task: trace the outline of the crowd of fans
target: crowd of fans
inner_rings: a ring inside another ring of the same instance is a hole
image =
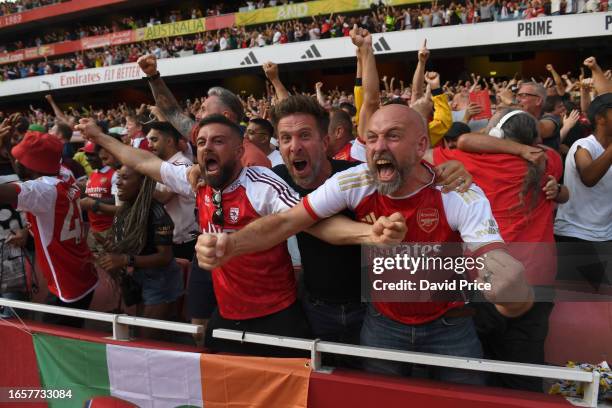
[[[16,13],[19,13],[36,8],[43,7],[49,5],[63,2],[68,0],[19,0],[15,1],[3,1],[0,5],[0,16],[3,16]]]
[[[608,1],[569,2],[534,1],[511,2],[492,0],[472,2],[468,0],[465,5],[453,2],[447,5],[437,2],[410,7],[397,8],[374,5],[370,11],[345,15],[320,16],[263,25],[255,27],[234,27],[227,29],[144,42],[87,50],[72,55],[49,58],[38,62],[21,62],[0,66],[0,81],[133,62],[144,53],[151,52],[158,58],[172,58],[234,49],[260,47],[295,42],[347,36],[354,23],[375,33],[403,30],[523,18],[527,19],[550,15],[602,11],[608,10]],[[139,18],[127,17],[116,21],[110,26],[98,25],[79,27],[73,32],[64,30],[34,37],[29,40],[20,40],[9,46],[0,46],[0,52],[10,50],[81,38],[91,35],[100,35],[150,25],[201,17],[204,13],[199,9],[185,10],[171,10],[162,17]],[[220,4],[206,11],[207,15],[224,12],[226,5]]]
[[[348,33],[357,50],[355,86],[351,93],[320,81],[307,90],[287,90],[274,63],[262,65],[268,82],[265,95],[242,96],[220,87],[210,88],[206,95],[178,103],[157,70],[157,55],[150,54],[137,58],[155,99],[155,105],[73,108],[63,112],[50,95],[46,98],[50,108],[32,107],[29,112],[0,114],[1,166],[5,183],[0,185],[0,200],[16,220],[6,228],[9,246],[21,249],[29,235],[36,241],[35,259],[47,280],[51,304],[88,309],[99,278],[110,277],[126,306],[138,305],[137,313],[147,317],[177,320],[175,306],[184,293],[190,321],[206,326],[206,336],[194,340],[212,351],[281,356],[294,355],[296,351],[212,338],[212,329],[222,328],[448,355],[542,364],[553,297],[540,298],[540,290],[554,288],[560,276],[582,276],[595,289],[604,282],[595,244],[612,241],[612,75],[590,57],[583,62],[588,75],[559,74],[552,65],[545,66],[551,77],[543,81],[515,77],[503,81],[475,76],[461,82],[444,82],[438,73],[425,71],[430,51],[422,44],[413,78],[379,78],[370,32],[356,27]],[[474,276],[477,282],[490,285],[479,301],[376,301],[366,304],[361,302],[360,244],[441,243],[463,241],[475,256],[486,254],[490,262]],[[500,375],[484,376],[450,368],[434,368],[427,374],[440,380],[542,391],[540,379]],[[334,363],[390,374],[411,375],[411,366],[387,361],[335,361]],[[193,260],[186,289],[175,259]],[[26,296],[26,283],[1,294],[13,297]],[[582,256],[581,274],[571,273],[577,253]],[[533,243],[524,251],[512,252],[511,243]],[[554,243],[582,245],[573,254]],[[61,318],[58,323],[81,326],[83,321]],[[81,208],[91,224],[86,235],[82,214],[74,208]]]

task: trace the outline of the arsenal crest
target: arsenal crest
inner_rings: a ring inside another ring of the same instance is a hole
[[[417,213],[417,222],[420,228],[425,232],[430,233],[438,226],[439,222],[439,213],[437,209],[433,208],[426,208],[422,209],[419,209]]]
[[[239,215],[239,208],[235,207],[231,207],[229,211],[229,220],[231,223],[235,223],[238,221]]]

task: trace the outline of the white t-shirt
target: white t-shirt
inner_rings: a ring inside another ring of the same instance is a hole
[[[219,48],[222,52],[224,50],[228,47],[228,43],[226,38],[225,37],[221,37],[219,41]]]
[[[273,167],[277,165],[284,164],[284,162],[280,153],[278,150],[274,150],[267,156],[271,163],[272,168]]]
[[[604,149],[593,134],[589,137],[577,140],[570,149],[566,157],[564,177],[564,183],[569,190],[570,198],[568,202],[559,206],[554,227],[554,231],[557,235],[573,237],[585,240],[598,242],[612,240],[612,168],[610,168],[594,187],[588,187],[583,184],[576,167],[575,156],[578,147],[586,149],[594,161],[604,153]]]
[[[318,28],[313,28],[308,31],[309,35],[309,39],[312,41],[321,39],[320,38],[320,29]]]
[[[195,207],[195,195],[192,193],[188,195],[177,194],[173,197],[165,204],[165,208],[168,214],[171,218],[174,224],[173,241],[176,244],[180,244],[194,240],[190,233],[199,230],[194,211]],[[176,152],[167,162],[175,166],[189,167],[193,163],[181,152]],[[166,192],[173,191],[165,185],[161,183],[157,183],[156,190]]]
[[[280,31],[276,31],[273,36],[273,44],[279,44],[281,36],[281,32]]]

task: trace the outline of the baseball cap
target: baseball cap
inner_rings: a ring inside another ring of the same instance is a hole
[[[587,115],[589,120],[594,127],[595,125],[595,116],[609,108],[612,108],[612,93],[605,93],[607,94],[600,95],[593,100],[590,105],[588,111]]]
[[[63,146],[62,142],[55,136],[37,131],[28,131],[21,142],[12,148],[11,153],[23,166],[39,173],[48,174],[56,174],[59,172]]]

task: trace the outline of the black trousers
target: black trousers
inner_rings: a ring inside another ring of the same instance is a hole
[[[195,253],[195,248],[196,240],[191,241],[180,244],[173,244],[173,253],[175,258],[179,258],[188,260],[192,260]]]
[[[558,262],[558,268],[557,281],[567,281],[575,283],[585,283],[583,290],[589,293],[598,293],[601,285],[612,285],[612,276],[610,276],[610,266],[607,266],[610,258],[610,241],[596,242],[583,240],[578,238],[566,236],[555,235],[555,240],[557,244]]]
[[[554,307],[554,302],[542,302],[534,303],[533,307],[525,314],[517,318],[507,318],[500,314],[493,304],[486,302],[470,303],[470,306],[476,309],[474,321],[483,349],[484,358],[497,360],[537,364],[544,364],[544,346],[549,326],[549,317]],[[542,392],[543,385],[542,378],[504,374],[491,374],[487,381],[489,385],[515,389]]]
[[[307,357],[310,353],[306,351],[280,347],[267,346],[258,344],[212,338],[212,330],[221,328],[249,332],[301,338],[311,338],[311,332],[301,305],[297,301],[290,306],[278,312],[262,317],[244,320],[232,320],[223,318],[219,313],[218,309],[214,310],[208,325],[205,337],[205,346],[212,351],[239,354],[245,354],[268,357]]]
[[[54,306],[59,306],[78,309],[88,310],[90,306],[95,291],[91,291],[90,293],[78,301],[69,303],[63,301],[53,294],[49,293],[46,300],[46,304]],[[75,317],[66,316],[51,314],[43,314],[43,322],[45,323],[68,326],[78,328],[82,328],[84,324],[84,319]]]

